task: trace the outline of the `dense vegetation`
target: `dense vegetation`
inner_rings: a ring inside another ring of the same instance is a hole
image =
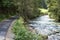
[[[15,35],[15,40],[45,40],[46,39],[46,35],[45,37],[34,33],[31,33],[31,31],[28,31],[25,27],[27,26],[25,26],[22,18],[19,18],[13,26],[13,31]]]
[[[0,16],[2,19],[7,18],[8,16],[8,18],[12,16],[13,15],[15,15],[22,16],[26,22],[27,19],[31,19],[36,17],[40,15],[41,14],[39,9],[37,8],[45,8],[43,7],[47,8],[47,7],[44,0],[1,0],[0,3],[0,15],[4,15],[5,16]]]
[[[40,15],[40,10],[37,9],[40,8],[48,8],[49,12],[49,16],[52,18],[56,19],[56,21],[60,21],[60,7],[59,3],[60,5],[60,0],[0,0],[0,13],[1,17],[0,15],[0,20],[6,18],[7,18],[13,15],[18,15],[23,17],[24,19],[25,20],[33,18]],[[3,16],[2,17],[2,15],[3,15]]]
[[[16,14],[16,8],[17,8],[14,4],[12,0],[0,0],[0,21],[6,18],[8,18]]]
[[[41,6],[39,6],[40,4],[40,0],[1,0],[0,3],[0,11],[1,15],[4,15],[9,17],[13,15],[16,15],[21,16],[25,19],[24,20],[30,19],[36,17],[40,15],[40,11],[37,9]]]
[[[50,17],[55,19],[56,21],[60,21],[60,7],[59,3],[60,5],[60,0],[48,0],[48,4],[49,10],[50,14],[49,12]]]

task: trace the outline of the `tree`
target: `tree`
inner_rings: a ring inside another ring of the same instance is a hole
[[[56,21],[60,21],[60,3],[59,5],[60,1],[60,0],[48,0],[49,2],[48,1],[49,5],[48,3],[49,7],[50,17],[54,18]]]
[[[0,7],[1,12],[5,15],[6,14],[8,14],[8,16],[14,14],[15,16],[17,12],[17,15],[21,16],[25,19],[23,20],[28,20],[36,17],[40,15],[40,10],[37,9],[41,6],[40,3],[42,1],[38,0],[1,0],[1,3],[0,1],[1,4],[0,5],[1,9]]]
[[[0,0],[0,14],[6,15],[10,16],[8,15],[12,15],[16,13],[16,6],[14,4],[13,0]]]
[[[17,9],[20,15],[21,16],[25,19],[24,20],[30,19],[35,17],[39,15],[40,15],[40,11],[38,9],[39,4],[38,6],[38,0],[13,0],[16,2],[14,2],[16,6],[17,4],[18,8],[19,9]]]

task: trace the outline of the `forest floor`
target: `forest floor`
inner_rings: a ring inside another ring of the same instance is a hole
[[[13,36],[13,34],[11,30],[12,28],[13,23],[14,23],[17,18],[17,17],[14,16],[1,22],[0,23],[0,40],[12,40]]]

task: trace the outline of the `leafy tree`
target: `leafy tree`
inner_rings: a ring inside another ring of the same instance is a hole
[[[9,15],[14,15],[16,12],[16,6],[14,4],[13,0],[1,0],[0,3],[0,14],[6,15],[11,16]]]
[[[0,1],[1,5],[0,3],[0,9],[3,14],[7,14],[10,15],[18,13],[16,14],[19,15],[23,17],[24,19],[25,20],[33,18],[39,15],[40,15],[40,11],[37,9],[41,6],[39,6],[40,4],[40,0],[2,0]]]
[[[60,21],[60,3],[59,5],[60,1],[60,0],[47,0],[49,1],[48,4],[49,2],[48,6],[49,4],[48,8],[49,6],[50,17],[54,18],[55,19],[57,20],[55,21]]]
[[[15,0],[15,2],[14,2],[17,7],[18,5],[18,10],[17,8],[19,15],[20,13],[20,17],[21,15],[24,19],[25,20],[33,18],[39,15],[40,15],[40,11],[38,9],[39,4],[38,6],[38,0]]]

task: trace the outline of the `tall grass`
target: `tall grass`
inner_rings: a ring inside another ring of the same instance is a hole
[[[42,36],[38,36],[37,34],[34,34],[26,29],[23,23],[24,23],[22,18],[19,19],[15,21],[17,22],[13,25],[13,31],[15,35],[15,40],[44,40]]]

